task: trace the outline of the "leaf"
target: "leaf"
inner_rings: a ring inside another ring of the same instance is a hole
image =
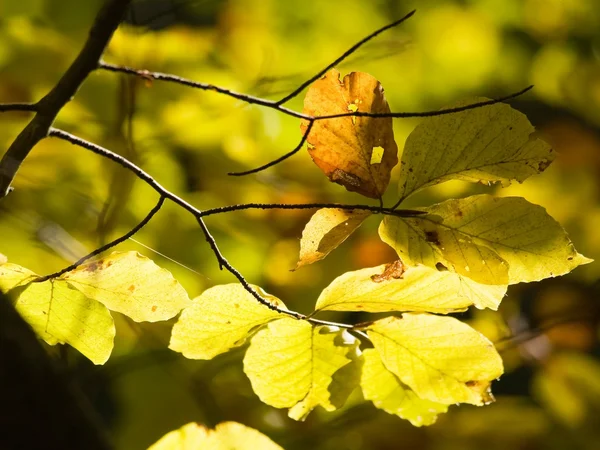
[[[267,437],[256,430],[235,422],[224,422],[217,425],[215,430],[210,430],[203,426],[196,423],[189,423],[178,429],[168,433],[153,445],[148,448],[148,450],[250,450],[258,449],[271,450],[282,450],[282,448],[276,444]]]
[[[115,329],[112,317],[106,307],[69,286],[65,281],[59,279],[36,283],[23,284],[24,280],[30,281],[38,277],[35,273],[14,264],[5,264],[0,267],[0,283],[3,291],[8,291],[7,286],[12,284],[14,288],[12,292],[16,297],[14,307],[41,339],[50,345],[69,344],[96,364],[104,364],[112,352]],[[14,284],[17,279],[20,283]]]
[[[506,291],[506,286],[481,285],[450,271],[442,271],[421,265],[406,268],[400,275],[389,276],[389,269],[395,263],[346,273],[335,279],[328,287],[323,290],[316,303],[316,310],[381,312],[394,311],[424,311],[444,314],[466,310],[470,306],[474,304],[479,308],[497,308]]]
[[[386,369],[379,355],[375,349],[366,349],[363,353],[364,363],[361,378],[361,386],[365,400],[371,400],[376,407],[389,413],[410,421],[413,426],[432,425],[437,419],[438,414],[444,413],[449,409],[447,405],[421,399],[414,392],[400,381],[396,375]]]
[[[502,360],[491,342],[482,335],[464,323],[454,318],[426,314],[406,313],[400,317],[388,317],[375,322],[367,327],[369,337],[387,369],[397,376],[402,382],[407,385],[421,398],[445,404],[464,403],[479,405],[487,404],[493,400],[490,391],[491,381],[499,377],[503,372]]]
[[[438,267],[442,266],[452,270],[479,283],[500,286],[508,284],[508,265],[495,251],[472,240],[469,236],[439,224],[437,216],[400,217],[392,216],[385,216],[379,228],[379,233],[382,240],[393,248],[404,261],[410,265],[422,264],[431,267]]]
[[[473,240],[490,248],[508,263],[509,282],[513,284],[521,282],[531,282],[568,273],[578,266],[592,261],[577,252],[563,228],[540,206],[532,204],[520,197],[504,197],[498,198],[488,195],[477,195],[466,198],[449,200],[427,208],[428,212],[439,217],[441,221],[440,226]],[[429,220],[424,215],[423,220]]]
[[[328,411],[332,411],[342,406],[359,381],[360,366],[358,340],[346,332],[322,326],[313,327],[310,323],[289,318],[284,318],[270,323],[253,337],[244,359],[244,370],[250,380],[255,392],[263,402],[278,408],[291,408],[288,415],[295,420],[303,420],[318,404]]]
[[[215,286],[203,292],[200,296],[193,300],[192,304],[184,310],[173,328],[169,348],[175,351],[182,353],[185,357],[195,359],[211,359],[217,355],[244,344],[248,338],[262,326],[272,320],[282,318],[281,314],[261,304],[240,284],[232,284]],[[276,298],[263,293],[263,296],[279,307],[284,308],[283,302]]]
[[[425,118],[408,137],[402,155],[399,182],[399,193],[402,200],[422,188],[453,179],[484,183],[501,182],[506,185],[515,180],[521,183],[530,176],[544,171],[555,158],[555,154],[547,143],[535,137],[533,127],[525,115],[505,104],[498,103],[457,113]],[[483,98],[476,98],[454,104],[448,108],[459,107],[489,99]]]
[[[302,235],[299,261],[296,268],[324,259],[327,255],[347,239],[362,223],[365,219],[371,215],[370,211],[333,209],[325,208],[317,211],[311,218],[304,229]]]
[[[144,321],[153,322],[165,320],[172,318],[191,302],[184,288],[173,278],[170,272],[158,266],[151,260],[135,252],[115,252],[106,257],[81,266],[74,270],[63,275],[64,279],[72,286],[80,291],[85,295],[102,303],[111,310],[119,312],[138,322]]]
[[[347,190],[359,193],[370,198],[381,198],[389,183],[391,171],[398,161],[397,157],[398,149],[393,136],[393,126],[391,118],[354,117],[319,120],[314,122],[307,140],[309,153],[317,166],[334,182],[344,186]],[[312,84],[305,95],[303,114],[318,116],[341,114],[352,112],[389,113],[390,109],[384,96],[381,84],[371,75],[361,72],[353,72],[347,75],[340,82],[340,73],[332,68],[326,75]],[[302,121],[301,131],[305,134],[310,122]]]

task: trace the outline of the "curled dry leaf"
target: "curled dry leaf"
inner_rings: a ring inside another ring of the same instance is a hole
[[[310,219],[302,233],[301,245],[299,259],[296,268],[322,260],[349,237],[362,223],[371,213],[369,211],[355,210],[329,209],[320,209]]]
[[[344,186],[347,190],[359,193],[369,198],[381,198],[389,183],[391,170],[398,162],[398,150],[393,135],[392,118],[353,117],[355,116],[315,121],[308,137],[308,150],[315,164],[334,182]],[[381,84],[371,75],[361,72],[353,72],[347,75],[340,82],[340,73],[333,68],[322,78],[316,81],[308,90],[304,102],[303,113],[316,117],[353,112],[390,113],[390,108],[384,96]],[[304,134],[309,126],[309,121],[303,121],[301,129]]]

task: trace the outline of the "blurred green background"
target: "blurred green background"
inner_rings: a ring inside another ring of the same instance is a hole
[[[175,74],[270,99],[280,99],[368,33],[416,8],[418,13],[403,25],[376,38],[338,67],[341,72],[368,71],[382,82],[393,111],[432,111],[461,98],[503,96],[534,83],[536,89],[511,103],[525,114],[561,156],[543,175],[496,192],[500,195],[519,195],[545,207],[566,228],[580,253],[600,260],[600,6],[596,0],[465,0],[461,1],[335,0],[136,0],[104,57],[108,62]],[[242,350],[207,361],[189,361],[167,349],[171,323],[136,324],[117,314],[117,339],[114,354],[105,366],[95,367],[71,349],[51,349],[83,383],[120,449],[143,449],[167,432],[193,420],[211,426],[228,419],[259,429],[287,449],[593,449],[600,448],[599,264],[589,264],[567,276],[534,284],[511,286],[499,312],[473,311],[460,316],[496,342],[508,372],[493,387],[498,402],[485,408],[455,406],[432,427],[418,429],[361,401],[358,390],[343,409],[333,414],[317,410],[302,424],[288,419],[286,413],[259,403],[241,369]],[[365,203],[365,199],[328,182],[304,152],[262,173],[240,178],[227,177],[227,172],[251,169],[292,149],[300,139],[299,122],[274,111],[248,105],[214,93],[100,72],[91,75],[72,102],[59,114],[56,126],[112,149],[140,165],[165,186],[202,209],[244,202],[330,202]],[[44,140],[30,154],[14,182],[16,190],[0,204],[0,251],[10,260],[44,275],[58,269],[131,228],[156,204],[156,193],[110,162],[58,140]],[[206,219],[226,257],[251,281],[284,300],[290,308],[309,313],[320,291],[343,272],[391,261],[395,254],[377,238],[375,217],[324,261],[294,272],[302,229],[311,211],[246,211]],[[36,101],[52,87],[78,52],[102,0],[0,0],[0,102]],[[118,250],[137,250],[171,271],[193,297],[214,284],[233,282],[233,277],[221,272],[193,217],[169,203],[147,227]],[[451,181],[410,198],[407,206],[424,205],[444,199],[497,189]],[[0,114],[0,149],[5,150],[30,118],[25,112]],[[419,120],[395,120],[395,136],[400,147]],[[331,316],[348,322],[366,320],[364,315]],[[392,205],[395,191],[392,183],[385,200]],[[302,95],[288,105],[301,111]]]

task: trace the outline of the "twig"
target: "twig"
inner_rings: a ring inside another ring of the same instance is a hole
[[[295,97],[299,94],[308,86],[325,74],[327,71],[343,61],[352,54],[360,47],[370,40],[389,29],[399,25],[414,15],[417,10],[413,10],[403,17],[379,29],[362,39],[345,52],[339,57],[312,77],[303,83],[291,93],[286,96],[277,102],[275,103],[280,106]]]
[[[234,176],[242,176],[251,174],[256,173],[262,171],[279,163],[287,159],[295,154],[301,150],[308,137],[309,134],[314,124],[314,120],[310,120],[308,126],[299,143],[293,150],[274,160],[259,167],[250,170],[239,172],[231,172],[227,175]]]
[[[37,112],[37,104],[27,103],[8,103],[6,104],[0,104],[0,112],[16,111],[20,111]]]
[[[165,201],[165,197],[161,196],[158,202],[142,221],[125,234],[104,245],[78,260],[78,261],[59,271],[45,276],[40,277],[34,280],[34,282],[42,282],[59,277],[64,274],[75,269],[86,261],[112,248],[128,239],[134,235],[148,223],[161,208]]]
[[[40,140],[46,137],[53,122],[60,110],[69,102],[91,71],[95,69],[102,54],[111,37],[132,0],[108,0],[99,11],[91,28],[88,38],[79,54],[51,91],[36,104],[34,109],[27,109],[38,112],[12,143],[0,162],[0,199],[6,196],[10,190],[10,185],[20,166],[31,150]]]

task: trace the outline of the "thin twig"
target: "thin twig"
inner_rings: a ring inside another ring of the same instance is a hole
[[[242,176],[260,172],[277,164],[287,159],[295,154],[301,150],[308,137],[309,134],[314,124],[314,120],[310,120],[308,126],[299,143],[293,150],[274,160],[259,167],[250,170],[239,172],[231,172],[227,175],[234,176]]]
[[[360,47],[383,32],[389,29],[399,25],[414,15],[417,10],[413,10],[403,17],[377,30],[358,42],[336,59],[312,77],[303,83],[291,93],[286,96],[277,102],[275,103],[280,106],[298,95],[308,86],[325,74],[327,71],[343,61],[352,54]]]
[[[112,248],[128,239],[134,235],[146,225],[161,208],[165,201],[165,197],[161,196],[158,202],[142,221],[129,231],[123,235],[104,245],[83,257],[73,264],[57,272],[35,279],[34,282],[43,282],[48,280],[57,278],[64,274],[73,270],[88,260]]]
[[[0,104],[0,112],[18,111],[37,112],[37,104],[29,103],[9,103],[5,104]]]

